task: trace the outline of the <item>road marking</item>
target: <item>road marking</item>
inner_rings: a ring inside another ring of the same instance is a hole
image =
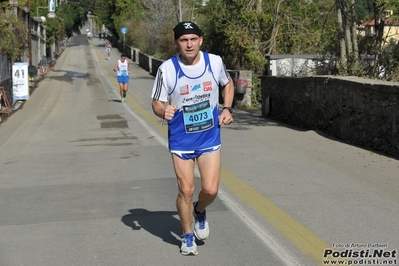
[[[261,194],[238,178],[226,169],[222,168],[221,182],[225,186],[235,195],[262,217],[265,221],[269,223],[295,245],[297,248],[317,262],[322,263],[322,257],[323,253],[326,248],[332,248],[328,244],[281,209],[261,195]]]
[[[283,235],[300,250],[319,264],[322,264],[322,256],[325,249],[332,247],[281,209],[226,169],[221,166],[221,184],[224,186],[248,206],[262,217],[266,222],[270,224],[279,232]],[[224,201],[247,226],[253,230],[268,247],[271,250],[276,254],[285,265],[301,265],[286,248],[279,244],[277,239],[263,227],[258,224],[235,200],[228,196],[227,192],[220,188],[219,192],[219,196],[226,200]],[[142,124],[161,144],[167,148],[168,144],[165,138],[167,135],[167,127],[161,127],[159,118],[145,110],[136,100],[128,95],[127,100],[138,114],[135,113],[128,105],[124,105],[130,114]],[[118,88],[118,83],[114,80],[107,69],[107,81],[112,88]],[[98,62],[99,54],[97,48],[95,48],[97,64],[101,65],[100,70],[104,75],[102,68],[105,68],[104,61]],[[145,120],[150,122],[154,126],[162,133],[162,137],[148,126]],[[114,90],[115,94],[119,96],[119,92]],[[197,169],[195,174],[199,176]],[[111,85],[109,79],[113,81]]]
[[[98,58],[101,58],[97,48],[92,50],[96,53],[95,60],[99,66],[99,70],[103,76],[106,76],[106,80],[115,95],[120,96],[119,92],[114,88],[119,88],[119,84],[110,72],[104,65],[104,60],[99,61]],[[167,127],[161,127],[155,122],[156,118],[152,115],[152,117],[145,109],[140,106],[138,102],[127,94],[127,99],[130,104],[139,111],[142,116],[152,124],[155,124],[157,129],[161,131],[165,136],[167,133]],[[124,106],[129,113],[142,124],[142,126],[160,142],[164,146],[168,147],[168,144],[164,137],[162,137],[153,130],[147,124],[142,118],[132,111],[126,103]],[[105,69],[105,74],[103,69]]]

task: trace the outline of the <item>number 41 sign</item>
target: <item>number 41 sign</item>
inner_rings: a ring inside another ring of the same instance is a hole
[[[13,100],[28,100],[29,96],[28,69],[28,63],[26,62],[17,62],[13,64],[12,68],[12,72],[13,94]]]

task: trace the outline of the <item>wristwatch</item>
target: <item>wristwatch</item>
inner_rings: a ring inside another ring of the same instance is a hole
[[[223,107],[223,109],[221,110],[223,110],[227,109],[232,115],[233,111],[233,108],[231,107]]]

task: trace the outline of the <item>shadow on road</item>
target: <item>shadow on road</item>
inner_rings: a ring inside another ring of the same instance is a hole
[[[129,210],[130,214],[124,215],[121,220],[125,225],[131,227],[133,231],[143,229],[152,234],[160,238],[165,242],[169,243],[173,245],[180,246],[182,242],[174,236],[181,236],[181,228],[180,221],[173,216],[177,215],[177,211],[149,211],[145,209],[140,208]]]

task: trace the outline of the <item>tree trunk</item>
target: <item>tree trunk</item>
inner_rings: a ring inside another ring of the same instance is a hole
[[[342,3],[343,17],[344,19],[343,24],[344,22],[345,34],[345,38],[347,53],[347,55],[350,55],[352,53],[353,49],[352,43],[351,32],[350,26],[348,18],[348,12],[347,8],[346,3]]]
[[[343,21],[341,5],[341,1],[340,0],[336,0],[337,17],[338,37],[340,45],[340,57],[341,61],[344,65],[345,67],[346,63],[346,48],[344,32]]]
[[[272,31],[270,41],[269,50],[266,55],[270,55],[274,53],[274,48],[276,44],[276,40],[279,30],[279,22],[280,14],[279,16],[280,10],[280,6],[284,0],[279,0],[276,6],[275,14],[274,18]]]
[[[351,0],[351,12],[352,30],[352,38],[353,44],[354,54],[356,58],[359,56],[358,53],[358,45],[357,34],[356,15],[355,6],[356,0]]]
[[[379,68],[378,63],[382,48],[383,44],[383,35],[385,23],[385,16],[383,15],[384,9],[385,8],[380,8],[379,4],[375,0],[373,3],[374,13],[375,27],[376,43],[376,47],[379,51],[375,53],[374,62],[374,64],[372,76],[378,76],[379,74]]]
[[[257,0],[256,5],[256,13],[260,14],[260,12],[261,14],[263,10],[262,7],[262,0]]]

